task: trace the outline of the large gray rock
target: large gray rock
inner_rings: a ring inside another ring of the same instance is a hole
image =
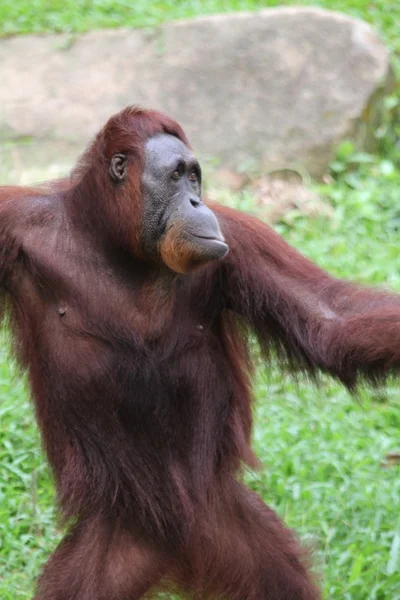
[[[155,30],[93,32],[72,38],[65,35],[16,37],[0,40],[0,140],[29,137],[78,142],[83,145],[111,115],[128,104],[138,104],[163,110],[182,124],[196,150],[200,153],[219,157],[223,166],[234,167],[251,163],[268,169],[300,163],[316,176],[325,170],[336,145],[344,138],[364,138],[370,114],[376,115],[381,94],[387,83],[390,71],[387,51],[369,25],[343,15],[314,8],[297,8],[267,9],[260,12],[207,17],[185,22],[173,23]]]

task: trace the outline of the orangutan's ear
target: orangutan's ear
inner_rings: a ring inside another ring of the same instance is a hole
[[[118,154],[113,155],[110,162],[109,173],[112,180],[116,183],[121,183],[125,179],[127,171],[127,155],[120,153],[116,153]]]

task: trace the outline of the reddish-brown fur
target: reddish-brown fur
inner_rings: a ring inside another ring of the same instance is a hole
[[[266,357],[273,348],[284,365],[315,375],[320,370],[334,375],[352,389],[361,377],[374,383],[392,373],[398,374],[400,363],[400,297],[333,279],[293,249],[267,226],[246,215],[217,205],[213,206],[230,249],[228,256],[182,277],[161,264],[146,261],[141,254],[141,176],[145,140],[159,132],[167,132],[188,143],[179,125],[156,112],[127,109],[109,121],[82,159],[70,182],[43,189],[0,188],[0,277],[19,361],[28,372],[39,425],[56,483],[59,502],[64,517],[71,520],[70,531],[43,570],[35,600],[136,600],[160,587],[176,585],[196,599],[259,600],[316,600],[320,597],[295,538],[273,512],[239,482],[242,465],[256,463],[250,448],[251,418],[251,358],[247,342],[248,331],[255,332]],[[116,151],[129,153],[129,182],[117,189],[108,176],[109,159]],[[171,239],[164,251],[173,260],[175,242]]]

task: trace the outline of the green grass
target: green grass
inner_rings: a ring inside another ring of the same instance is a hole
[[[329,9],[340,10],[365,19],[373,24],[391,40],[395,46],[399,48],[398,24],[400,20],[400,3],[396,0],[336,0],[332,2],[328,0],[313,1],[307,0],[301,2],[270,0],[133,0],[2,0],[0,7],[0,33],[4,35],[19,33],[42,32],[80,32],[92,29],[123,27],[152,27],[171,20],[195,17],[201,15],[243,10],[256,10],[261,8],[292,4],[316,5]]]
[[[296,385],[274,369],[260,369],[255,384],[256,408],[255,447],[264,467],[260,472],[249,476],[249,483],[315,550],[315,565],[323,580],[326,598],[350,600],[400,600],[400,468],[382,469],[381,464],[386,453],[400,449],[400,396],[398,387],[390,383],[385,393],[373,394],[363,391],[358,399],[353,399],[336,383],[326,379],[318,390],[305,380]],[[352,171],[352,160],[343,163],[342,173],[336,182],[321,189],[336,209],[332,221],[307,219],[295,213],[288,215],[276,228],[286,239],[335,275],[375,284],[383,284],[400,291],[400,247],[398,241],[400,172],[386,159],[370,157],[371,162]],[[0,363],[0,599],[17,600],[30,597],[34,578],[59,537],[52,508],[53,488],[40,448],[38,435],[23,383],[15,376],[4,354]],[[252,211],[251,199],[245,194],[230,197],[233,204]]]

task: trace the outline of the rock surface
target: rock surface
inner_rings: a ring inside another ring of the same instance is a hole
[[[220,165],[230,168],[247,167],[271,169],[300,164],[317,176],[324,172],[337,144],[346,137],[365,141],[371,115],[377,116],[381,95],[390,78],[389,53],[368,24],[343,15],[315,8],[293,7],[200,18],[190,21],[173,23],[154,30],[121,30],[90,33],[74,37],[64,35],[26,36],[0,40],[0,139],[42,138],[84,145],[112,114],[129,104],[138,104],[162,110],[182,123],[197,153],[220,158]]]

